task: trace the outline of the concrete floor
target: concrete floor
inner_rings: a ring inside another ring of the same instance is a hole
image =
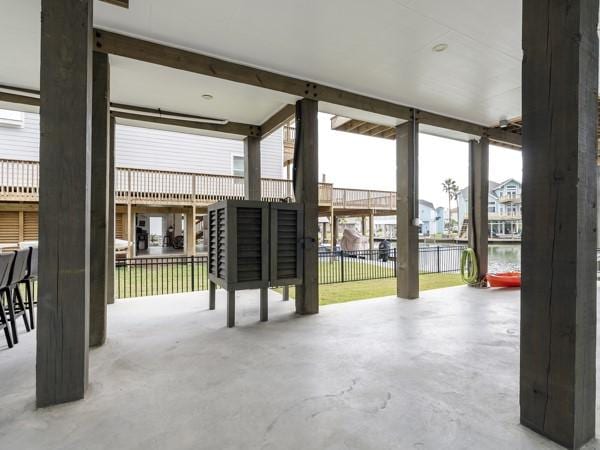
[[[0,347],[0,447],[10,449],[362,449],[555,449],[559,447],[519,425],[518,409],[519,291],[477,290],[461,287],[425,292],[418,302],[388,298],[325,306],[317,316],[295,317],[292,302],[282,302],[276,293],[270,293],[270,323],[258,323],[258,297],[256,292],[238,293],[237,328],[225,329],[225,292],[218,291],[218,311],[209,311],[207,293],[188,294],[119,301],[109,308],[109,339],[106,345],[90,352],[90,386],[85,400],[41,410],[34,410],[35,334],[21,334],[21,343],[11,351]]]

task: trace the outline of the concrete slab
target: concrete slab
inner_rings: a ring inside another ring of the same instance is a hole
[[[225,291],[217,291],[217,311],[208,311],[208,294],[200,293],[122,300],[109,307],[108,340],[105,346],[90,351],[90,388],[84,401],[38,410],[34,406],[35,334],[21,334],[21,343],[12,350],[0,347],[0,447],[24,449],[430,449],[554,449],[561,448],[518,424],[519,291],[478,290],[461,287],[423,292],[420,300],[377,299],[322,307],[320,315],[300,317],[293,314],[294,302],[282,302],[278,294],[270,292],[270,322],[259,323],[259,291],[238,292],[237,328],[226,329]]]

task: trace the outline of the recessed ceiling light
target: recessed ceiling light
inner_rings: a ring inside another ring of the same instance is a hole
[[[440,43],[433,46],[432,49],[435,52],[441,52],[445,51],[448,47],[448,44],[444,43]]]
[[[211,100],[213,99],[213,95],[209,94],[203,94],[202,97],[202,99],[207,100]]]

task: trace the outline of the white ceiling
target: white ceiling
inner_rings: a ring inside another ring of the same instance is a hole
[[[213,55],[247,64],[486,125],[494,125],[502,118],[520,116],[521,52],[521,0],[371,0],[367,1],[331,0],[230,0],[208,1],[186,0],[130,0],[130,10],[95,1],[95,25],[101,27]],[[287,102],[293,102],[295,97],[112,56],[112,101],[202,115],[209,115],[247,123],[260,123]],[[35,88],[39,86],[40,0],[0,0],[0,83]],[[344,110],[333,105],[322,105],[322,111],[344,114]],[[441,53],[432,52],[432,47],[439,43],[448,43],[448,49]],[[204,93],[214,94],[214,100],[207,102],[199,97]]]

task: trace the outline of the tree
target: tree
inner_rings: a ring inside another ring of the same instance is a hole
[[[451,202],[453,199],[457,199],[458,191],[459,193],[459,188],[455,180],[448,178],[442,184],[443,191],[448,195],[448,223],[447,227],[448,233],[450,233],[451,227]]]

